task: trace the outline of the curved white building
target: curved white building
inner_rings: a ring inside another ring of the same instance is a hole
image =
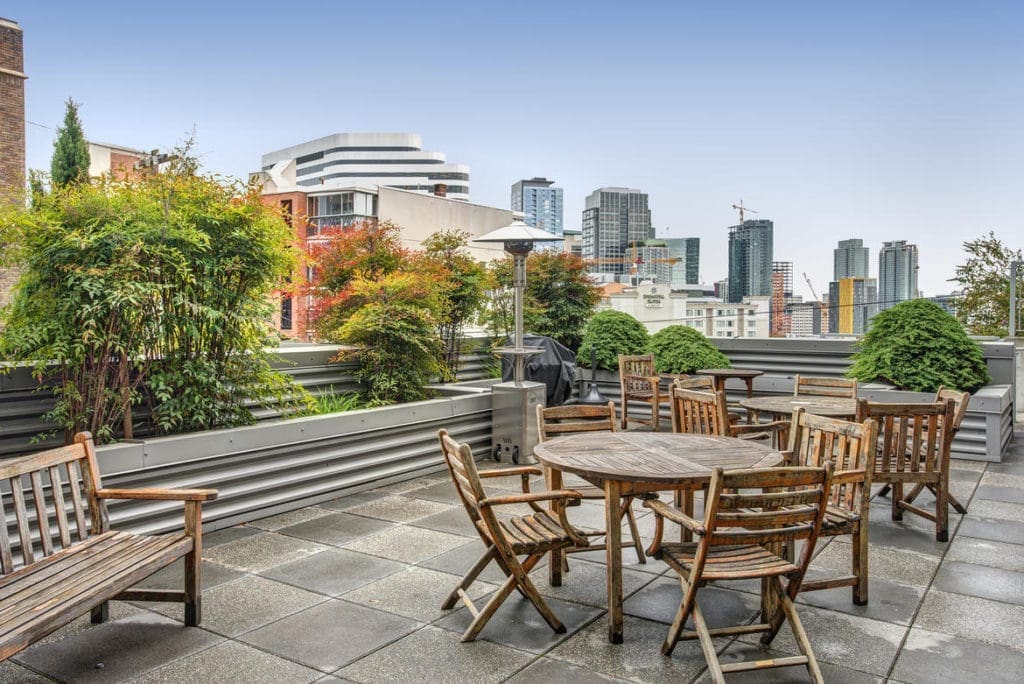
[[[297,186],[348,186],[365,184],[382,185],[401,189],[438,195],[439,186],[446,186],[445,193],[448,198],[469,201],[469,165],[447,163],[445,153],[422,150],[421,135],[406,133],[338,133],[262,155],[262,170],[267,172],[280,162],[294,161]]]

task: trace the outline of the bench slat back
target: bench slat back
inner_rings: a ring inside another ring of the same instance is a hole
[[[73,444],[9,460],[0,464],[0,516],[4,522],[0,527],[0,575],[5,575],[23,566],[28,566],[94,534],[106,531],[107,515],[105,504],[94,493],[101,485],[92,438],[88,433],[78,433]]]

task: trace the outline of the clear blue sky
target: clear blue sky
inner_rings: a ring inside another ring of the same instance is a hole
[[[635,2],[301,2],[52,2],[5,0],[1,12],[25,28],[28,120],[28,140],[28,166],[48,169],[54,131],[69,95],[79,101],[87,137],[139,148],[172,147],[194,127],[207,169],[239,177],[259,167],[261,153],[337,131],[408,131],[422,134],[425,146],[471,166],[472,201],[505,207],[513,181],[542,174],[565,188],[565,225],[578,228],[585,195],[601,185],[625,185],[647,191],[659,237],[699,236],[702,240],[701,276],[706,283],[726,276],[727,227],[737,219],[730,205],[740,200],[775,221],[775,259],[794,261],[797,290],[807,293],[799,273],[806,271],[820,293],[832,277],[832,250],[839,239],[862,237],[871,249],[872,275],[877,275],[877,251],[883,239],[906,239],[920,245],[920,285],[927,294],[946,292],[963,243],[990,230],[1015,247],[1024,244],[1018,214],[1024,201],[1024,10],[1020,2]]]

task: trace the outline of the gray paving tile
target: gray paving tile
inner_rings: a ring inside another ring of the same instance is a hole
[[[818,661],[832,664],[840,667],[882,676],[886,675],[894,660],[907,627],[801,604],[796,608]],[[799,653],[788,623],[783,625],[771,647],[790,653]],[[741,636],[741,642],[758,644],[760,636],[755,634]]]
[[[698,591],[697,598],[707,621],[713,627],[738,625],[749,621],[760,609],[758,597],[752,595],[728,589],[728,582],[718,586],[705,586]],[[682,591],[678,579],[666,578],[658,579],[643,588],[624,601],[624,612],[629,615],[668,624],[673,621],[682,598]],[[692,627],[692,620],[688,620],[688,624]]]
[[[247,537],[259,534],[261,530],[243,525],[238,525],[203,534],[203,545],[205,550],[233,541]]]
[[[417,490],[433,485],[443,483],[451,484],[450,477],[447,473],[437,473],[429,475],[416,477],[382,486],[374,489],[378,494],[382,493],[387,494],[402,494]]]
[[[594,619],[603,614],[603,610],[549,598],[545,601],[566,628],[566,633],[558,634],[546,623],[530,601],[514,593],[502,605],[485,626],[478,638],[520,650],[540,654],[568,639]],[[450,630],[460,635],[468,628],[472,620],[469,611],[463,608],[434,623],[435,626]],[[480,607],[489,596],[477,603]]]
[[[976,499],[970,503],[969,513],[975,516],[993,518],[1018,522],[1024,522],[1024,504],[1014,503],[1009,503],[1001,501],[993,501],[985,499]]]
[[[36,673],[9,660],[0,661],[0,684],[39,684],[52,682],[52,680]]]
[[[423,622],[430,622],[446,614],[441,608],[442,603],[458,583],[458,579],[449,574],[420,567],[410,567],[342,595],[345,600],[403,616]],[[474,599],[492,593],[497,586],[477,579],[466,592]],[[463,606],[461,600],[455,605]]]
[[[182,590],[184,583],[184,560],[179,560],[144,580],[135,586],[140,588]],[[214,563],[203,561],[201,568],[202,587],[204,591],[223,583],[240,577],[245,573]]]
[[[975,498],[1019,504],[1024,504],[1024,488],[1015,486],[1007,486],[987,485],[978,486],[975,492]]]
[[[411,526],[425,528],[473,538],[479,538],[478,533],[470,520],[464,507],[446,507],[446,510],[421,518],[410,523]],[[435,502],[422,502],[434,505],[442,505]]]
[[[204,551],[204,559],[237,570],[249,572],[260,572],[276,566],[326,550],[330,547],[308,541],[271,532],[262,532],[255,535],[237,539]]]
[[[977,461],[953,458],[950,462],[950,470],[960,470],[971,471],[979,473],[983,473],[989,463],[985,461]]]
[[[973,563],[979,565],[986,565],[1019,572],[1024,572],[1024,545],[972,538],[959,533],[952,541],[944,562],[953,561],[959,561]]]
[[[482,640],[463,644],[456,633],[434,627],[426,627],[334,673],[352,681],[374,684],[395,679],[397,672],[406,681],[416,681],[459,684],[467,682],[500,682],[524,666],[534,657],[530,654]]]
[[[53,643],[38,643],[14,657],[17,662],[62,681],[88,682],[97,681],[121,681],[217,644],[223,638],[201,629],[183,627],[180,623],[154,613],[142,611],[126,619],[95,626]]]
[[[935,589],[951,593],[962,594],[1022,605],[1024,605],[1024,573],[981,565],[947,560],[941,566],[932,585]]]
[[[869,577],[871,581],[878,579],[889,580],[916,586],[928,586],[939,564],[939,557],[895,548],[872,546],[869,550]],[[816,569],[826,569],[839,574],[847,574],[851,573],[852,551],[848,538],[842,538],[828,545],[815,556],[810,567]]]
[[[885,622],[909,626],[925,594],[925,587],[904,584],[871,576],[869,582],[869,603],[862,606],[854,604],[852,600],[852,588],[846,587],[800,593],[797,603],[806,604]]]
[[[958,531],[958,536],[963,536],[1024,545],[1024,523],[990,518],[983,518],[968,514],[964,519]]]
[[[802,684],[809,681],[809,673],[803,665],[766,670],[750,671],[730,674],[727,679],[730,684],[746,682],[752,684]],[[741,642],[735,642],[719,655],[719,660],[722,664],[790,656],[798,654],[786,652],[756,644]],[[879,683],[883,681],[882,677],[833,665],[819,660],[818,664],[825,681],[831,684],[860,684]],[[701,684],[711,681],[710,675],[706,672],[696,681]]]
[[[465,544],[468,540],[464,537],[426,529],[401,526],[396,526],[358,539],[345,545],[346,549],[408,563],[417,563]]]
[[[1019,489],[1024,489],[1024,473],[1016,474],[993,472],[991,470],[983,474],[980,483],[983,486],[992,486],[1011,487]]]
[[[324,596],[260,577],[248,575],[240,579],[220,585],[203,594],[202,628],[227,636],[232,637],[261,626],[326,600]],[[183,606],[179,603],[150,603],[153,610],[180,621],[183,616]]]
[[[425,567],[454,575],[460,578],[464,576],[485,551],[482,541],[477,541],[464,544],[442,554],[429,558],[418,563],[418,567]],[[500,569],[496,563],[492,561],[484,570],[479,577],[484,581],[499,584],[504,581],[506,576]],[[547,562],[546,558],[539,562],[529,575],[535,582],[546,581],[547,571]]]
[[[196,654],[181,659],[146,673],[132,681],[138,684],[175,683],[189,681],[201,682],[208,684],[243,682],[247,684],[277,684],[281,682],[311,682],[322,676],[322,673],[233,641],[228,641]]]
[[[558,646],[546,655],[551,658],[566,661],[609,676],[644,682],[689,681],[704,669],[705,663],[700,647],[695,641],[680,642],[670,658],[660,654],[660,647],[668,633],[668,627],[664,624],[625,615],[623,629],[624,641],[621,645],[608,643],[608,629],[606,617],[596,620],[574,637]],[[723,647],[728,641],[722,640]]]
[[[562,661],[546,658],[540,658],[534,662],[507,681],[510,684],[564,684],[568,682],[624,682],[629,681],[611,677]]]
[[[330,672],[385,645],[416,629],[418,624],[410,620],[339,600],[328,601],[244,635],[241,640],[264,650],[325,672]]]
[[[424,487],[400,492],[388,492],[391,493],[402,493],[414,498],[423,499],[439,502],[451,505],[461,505],[461,501],[453,485],[449,480]]]
[[[340,546],[358,538],[393,527],[393,523],[386,521],[355,515],[345,512],[332,512],[327,515],[280,529],[280,534],[325,544]]]
[[[401,563],[342,549],[331,549],[314,555],[281,565],[261,573],[262,576],[315,592],[332,596],[336,596],[402,570],[408,566]]]
[[[68,624],[40,640],[36,644],[51,644],[96,628],[91,622],[90,615],[86,613]],[[130,618],[151,613],[149,611],[132,603],[118,601],[114,601],[109,604],[109,618],[107,624],[123,621]],[[157,604],[147,604],[152,607]]]
[[[1020,649],[1020,645],[1024,643],[1024,607],[961,594],[954,594],[932,589],[927,594],[913,626],[921,628]]]
[[[276,531],[289,526],[315,519],[330,512],[326,509],[314,506],[309,506],[302,508],[287,512],[256,520],[247,524],[251,527],[268,531]]]
[[[456,507],[448,504],[398,495],[382,495],[376,499],[347,509],[348,513],[394,522],[408,523],[435,514],[457,509],[464,517],[468,517],[463,506]]]
[[[319,507],[327,509],[341,511],[381,498],[382,493],[374,491],[362,491],[344,495],[330,501],[320,503]]]
[[[601,608],[606,608],[608,604],[607,595],[607,577],[606,566],[587,562],[570,559],[570,573],[563,573],[562,587],[551,587],[544,577],[542,581],[534,580],[539,592],[543,595]],[[651,575],[624,568],[622,574],[624,596],[628,596],[638,589],[657,578]]]
[[[936,541],[935,537],[934,524],[929,522],[928,529],[922,529],[916,521],[905,524],[901,524],[893,521],[879,522],[872,521],[869,532],[869,543],[874,547],[881,547],[892,548],[939,557],[943,555],[948,544]],[[958,516],[950,516],[950,539],[955,531],[953,518]],[[840,543],[844,543],[842,539],[836,539]],[[908,514],[906,518],[916,517]]]
[[[893,678],[912,684],[930,684],[938,681],[985,682],[991,684],[1019,682],[1024,669],[1024,652],[975,640],[922,629],[914,628],[910,632],[892,674]]]

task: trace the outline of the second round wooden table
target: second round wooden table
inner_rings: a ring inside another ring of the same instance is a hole
[[[770,447],[755,442],[733,438],[670,433],[626,432],[583,432],[539,443],[533,450],[537,460],[546,466],[549,489],[562,489],[562,472],[576,474],[605,491],[607,580],[609,621],[608,630],[610,643],[621,643],[623,636],[623,604],[621,536],[621,523],[618,514],[621,496],[668,490],[693,490],[709,483],[713,469],[717,466],[727,470],[772,467],[782,462],[782,455]],[[555,551],[550,562],[552,584],[558,586],[561,578],[561,553]]]

